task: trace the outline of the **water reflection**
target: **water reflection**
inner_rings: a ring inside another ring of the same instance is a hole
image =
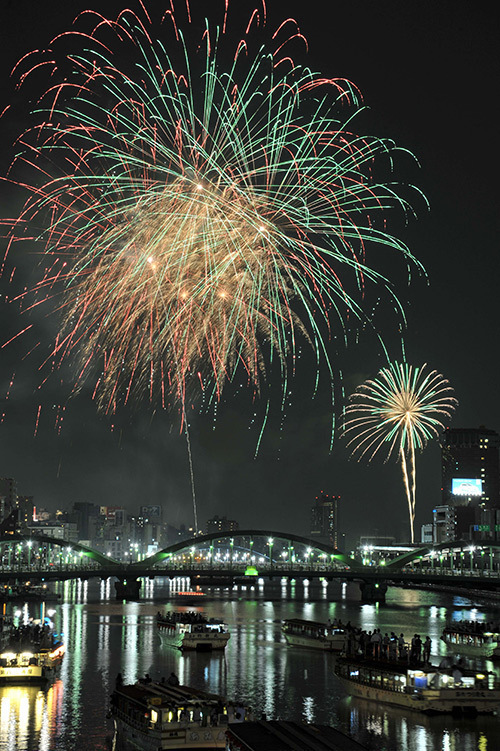
[[[371,749],[388,748],[409,751],[495,751],[498,747],[498,720],[486,717],[480,717],[472,719],[452,719],[448,716],[440,716],[430,717],[413,713],[402,709],[382,706],[377,703],[350,698],[341,703],[339,714],[348,730]]]
[[[361,605],[356,585],[287,583],[277,580],[273,583],[257,582],[254,587],[215,588],[208,590],[202,604],[179,604],[176,594],[189,588],[189,582],[153,581],[143,588],[145,599],[138,603],[115,602],[112,583],[92,581],[63,586],[69,601],[54,606],[54,627],[63,633],[68,647],[57,682],[43,691],[37,688],[0,687],[0,751],[19,749],[53,751],[105,749],[111,729],[105,718],[108,701],[118,671],[128,683],[147,673],[157,679],[175,672],[182,682],[250,704],[259,717],[312,721],[332,725],[351,734],[372,751],[495,751],[500,728],[497,717],[458,720],[449,716],[429,718],[399,709],[351,698],[333,673],[333,655],[286,647],[281,632],[281,620],[294,617],[325,621],[334,617],[357,624],[369,631],[379,627],[383,633],[394,631],[411,637],[415,632],[432,637],[434,660],[446,652],[446,645],[438,639],[445,624],[460,613],[460,618],[493,619],[494,604],[472,602],[441,593],[389,589],[387,606]],[[225,653],[184,653],[160,643],[156,627],[157,609],[195,610],[228,622],[232,635]],[[41,610],[34,605],[18,606],[22,618],[39,617]],[[495,664],[478,658],[474,666],[497,671]]]
[[[62,710],[63,681],[58,680],[46,691],[34,686],[14,686],[4,687],[1,692],[0,705],[0,729],[1,747],[18,751],[37,748],[41,751],[48,751],[52,748],[51,743],[51,728]]]

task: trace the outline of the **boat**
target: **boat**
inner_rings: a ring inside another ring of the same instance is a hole
[[[208,620],[198,612],[175,612],[164,615],[157,613],[157,627],[162,643],[184,650],[196,650],[200,651],[223,650],[230,638],[230,634],[226,626],[222,621],[212,618]]]
[[[192,602],[199,601],[206,597],[206,593],[200,590],[187,590],[185,591],[179,591],[174,593],[173,597],[175,600],[186,601]]]
[[[498,631],[498,626],[488,624],[486,625],[481,622],[458,621],[444,628],[441,639],[451,650],[460,653],[472,655],[492,656],[498,646],[500,635]]]
[[[169,685],[162,678],[162,682],[140,681],[132,685],[117,684],[111,696],[110,715],[114,724],[113,750],[118,751],[163,751],[184,749],[191,751],[202,749],[225,749],[227,723],[236,718],[240,721],[253,719],[248,708],[228,703],[223,697],[186,686]]]
[[[298,619],[289,619],[283,621],[282,629],[285,639],[290,646],[294,646],[305,647],[327,651],[336,652],[340,652],[344,650],[346,645],[346,633],[344,629],[339,627],[331,626],[325,623]]]
[[[227,751],[259,751],[278,748],[282,751],[295,751],[299,748],[304,751],[367,751],[366,747],[338,730],[328,726],[287,721],[270,721],[262,720],[257,722],[247,722],[229,725],[227,732]]]
[[[65,645],[54,633],[47,624],[43,625],[37,620],[28,625],[13,628],[4,642],[0,656],[0,684],[19,684],[34,683],[43,684],[53,679],[65,653]]]
[[[61,594],[53,592],[46,584],[33,584],[29,583],[13,586],[5,585],[0,590],[0,600],[6,602],[10,601],[37,602],[55,602],[61,599]]]
[[[360,698],[389,704],[429,714],[438,713],[448,713],[465,715],[488,714],[496,713],[500,706],[500,683],[492,673],[452,668],[447,669],[428,664],[409,665],[406,660],[391,662],[383,660],[363,659],[357,656],[352,657],[342,656],[336,659],[334,671],[345,685],[351,695]]]

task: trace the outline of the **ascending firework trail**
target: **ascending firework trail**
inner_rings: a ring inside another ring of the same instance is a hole
[[[412,211],[392,179],[376,181],[378,157],[391,166],[398,150],[392,140],[356,135],[351,120],[362,108],[359,93],[347,80],[326,78],[294,62],[291,55],[297,44],[302,54],[306,42],[290,18],[273,33],[267,33],[264,4],[250,14],[243,36],[236,42],[228,2],[222,3],[220,23],[194,20],[188,3],[169,4],[161,18],[153,19],[141,1],[137,13],[125,9],[114,21],[90,10],[79,15],[72,31],[55,37],[46,50],[25,55],[13,71],[19,85],[36,104],[29,129],[18,139],[18,152],[9,177],[22,183],[30,196],[11,227],[10,241],[33,239],[43,242],[45,269],[33,292],[39,302],[52,296],[64,322],[48,360],[53,365],[73,356],[76,361],[75,389],[90,378],[99,407],[109,413],[135,395],[180,406],[181,423],[185,425],[186,405],[203,391],[205,403],[219,399],[224,386],[238,372],[257,394],[275,365],[286,393],[288,376],[294,373],[298,340],[308,341],[316,353],[318,373],[325,368],[333,392],[333,365],[328,340],[343,331],[346,319],[367,323],[362,301],[369,285],[385,290],[400,316],[404,315],[389,281],[377,269],[377,256],[386,249],[397,251],[406,263],[420,268],[403,242],[387,233],[377,215],[388,206]]]

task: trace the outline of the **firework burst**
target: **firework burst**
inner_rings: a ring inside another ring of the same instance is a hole
[[[238,369],[257,393],[275,363],[286,391],[288,375],[295,370],[298,339],[309,342],[333,383],[333,369],[328,343],[333,330],[342,334],[347,317],[366,324],[363,301],[367,286],[385,287],[393,305],[404,316],[390,281],[377,270],[377,251],[392,249],[402,256],[405,265],[420,268],[403,242],[388,233],[378,215],[389,207],[411,212],[410,204],[391,180],[376,182],[376,160],[384,156],[391,165],[398,149],[391,140],[357,135],[351,128],[352,117],[362,108],[359,92],[346,80],[327,79],[292,61],[293,45],[305,42],[295,22],[288,20],[273,34],[266,34],[264,5],[252,12],[243,37],[235,44],[227,34],[231,13],[226,1],[220,24],[205,23],[200,39],[187,2],[178,14],[171,3],[160,22],[152,21],[142,2],[138,14],[126,9],[114,20],[88,10],[77,18],[74,30],[53,39],[48,50],[27,55],[14,69],[19,86],[34,91],[46,75],[49,82],[32,114],[35,123],[18,140],[19,151],[10,173],[13,180],[19,169],[31,170],[31,178],[22,182],[30,194],[11,231],[10,241],[33,239],[43,242],[46,270],[35,291],[40,301],[52,296],[64,322],[49,359],[53,364],[74,356],[78,364],[75,388],[91,377],[98,406],[112,412],[135,392],[166,403],[186,403],[186,394],[202,389],[209,401],[217,398]]]
[[[368,455],[369,462],[380,450],[387,449],[387,460],[394,453],[398,454],[401,464],[410,520],[411,543],[414,543],[414,525],[416,502],[416,476],[415,453],[417,449],[422,451],[430,439],[438,437],[443,427],[443,419],[449,419],[457,403],[447,380],[436,371],[426,371],[426,365],[416,367],[403,363],[390,363],[388,367],[382,368],[374,380],[370,380],[359,386],[351,396],[345,411],[343,435],[348,437],[348,446],[352,447],[353,454],[358,454],[359,459]]]

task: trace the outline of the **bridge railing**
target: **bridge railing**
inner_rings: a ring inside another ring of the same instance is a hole
[[[317,577],[333,575],[340,578],[345,574],[348,579],[366,576],[388,581],[402,577],[454,577],[458,576],[476,579],[500,580],[500,571],[483,568],[455,568],[415,565],[407,565],[399,569],[390,569],[384,566],[365,566],[354,570],[341,564],[329,562],[313,562],[267,561],[255,564],[256,572],[246,574],[248,563],[240,561],[176,561],[171,558],[151,565],[147,561],[121,564],[114,562],[103,568],[101,563],[91,560],[68,563],[64,562],[49,564],[37,562],[29,566],[25,563],[0,564],[0,575],[4,581],[8,578],[15,578],[21,575],[54,578],[59,574],[71,575],[75,578],[87,574],[124,577],[129,576],[141,577],[150,575],[159,576],[189,576],[202,573],[219,575],[225,572],[229,575],[256,579],[261,575],[288,576],[313,574]]]
[[[35,564],[13,563],[9,565],[0,564],[0,574],[4,574],[30,573],[34,574],[55,572],[64,571],[99,571],[103,567],[97,563],[68,563],[40,564],[42,565]]]
[[[443,567],[444,568],[434,567],[423,567],[419,566],[413,567],[406,566],[401,569],[401,573],[410,574],[414,574],[434,576],[455,576],[459,575],[464,576],[469,576],[479,578],[500,578],[500,570],[480,569],[456,568],[452,569]],[[392,571],[387,578],[393,575],[395,579],[397,575],[397,571]]]
[[[200,562],[196,561],[178,562],[170,560],[166,560],[155,564],[152,568],[155,572],[160,572],[164,570],[185,571],[199,570],[204,571],[233,571],[237,570],[244,573],[249,566],[255,566],[258,572],[264,571],[268,572],[273,570],[277,572],[294,570],[299,571],[311,571],[328,573],[333,572],[350,571],[349,566],[321,563],[283,562],[272,562],[266,561],[262,563],[250,564],[248,562],[234,561]],[[141,564],[137,563],[133,565],[137,567]]]

